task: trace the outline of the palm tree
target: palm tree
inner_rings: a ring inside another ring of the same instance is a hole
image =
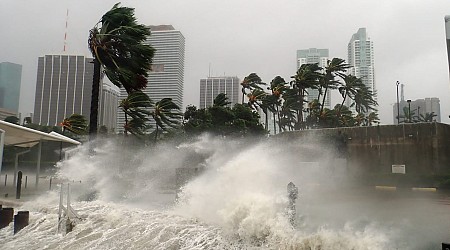
[[[281,106],[281,98],[286,89],[287,89],[286,84],[287,84],[283,78],[279,76],[276,76],[271,82],[269,87],[268,88],[271,92],[271,106],[270,110],[271,110],[273,114],[274,126],[274,134],[276,134],[276,124],[277,116],[279,120],[279,114],[278,114],[280,106]]]
[[[62,127],[63,136],[66,130],[78,135],[83,134],[86,132],[87,128],[87,122],[86,118],[82,115],[78,114],[73,114],[69,117],[64,119],[60,124]]]
[[[217,95],[213,101],[213,106],[217,106],[224,107],[232,103],[228,101],[228,97],[223,93],[219,93],[221,94]]]
[[[420,114],[419,117],[419,122],[433,122],[434,119],[433,118],[437,116],[434,112],[428,113],[428,112],[424,114]]]
[[[299,69],[297,70],[296,75],[292,76],[294,79],[291,83],[293,87],[296,91],[297,100],[300,106],[300,107],[297,111],[297,127],[302,127],[303,121],[303,105],[305,98],[306,93],[306,89],[318,89],[319,80],[321,76],[320,70],[323,69],[316,64],[305,64],[301,65]]]
[[[135,135],[142,135],[144,130],[148,128],[148,126],[144,126],[149,119],[147,118],[152,114],[148,109],[152,107],[153,104],[149,96],[141,91],[135,91],[130,93],[127,97],[120,102],[119,106],[125,114],[124,132],[126,136],[129,132]],[[131,116],[131,120],[127,119]]]
[[[165,131],[170,127],[175,128],[179,125],[182,115],[179,111],[180,107],[173,102],[171,98],[163,98],[163,99],[155,103],[153,112],[151,114],[156,124],[155,137],[155,141],[158,137],[159,128]]]
[[[376,94],[371,91],[367,86],[363,84],[364,85],[360,86],[356,93],[354,97],[354,103],[351,105],[356,107],[355,108],[357,113],[362,113],[367,112],[370,110],[375,110],[375,108],[378,104],[375,99]]]
[[[322,82],[324,90],[323,93],[323,97],[321,107],[321,114],[323,110],[326,98],[328,89],[332,89],[336,88],[338,82],[339,81],[335,80],[336,75],[339,76],[344,77],[344,74],[347,69],[350,68],[350,65],[346,64],[344,59],[336,58],[331,59],[333,60],[329,60],[327,61],[327,65],[325,68],[325,72],[323,76]]]
[[[377,123],[379,123],[379,118],[377,113],[375,112],[370,112],[367,116],[367,126],[372,126],[372,124]]]
[[[64,119],[60,124],[62,127],[62,134],[65,135],[65,131],[67,130],[74,134],[78,135],[85,134],[87,129],[87,122],[86,118],[82,115],[78,114],[73,114],[69,117]],[[62,158],[62,140],[60,143],[60,153],[59,151],[60,157],[60,161]]]
[[[345,75],[343,79],[344,83],[339,86],[338,89],[341,94],[343,98],[340,108],[344,107],[344,103],[345,103],[347,97],[351,99],[354,99],[359,89],[363,87],[364,83],[363,85],[362,79],[352,75]]]
[[[242,88],[241,90],[242,92],[242,105],[244,102],[244,97],[247,93],[246,94],[246,90],[250,90],[251,91],[254,89],[261,89],[262,91],[262,87],[259,85],[265,85],[265,83],[263,83],[260,77],[255,73],[252,73],[245,77],[241,84]]]
[[[88,42],[89,48],[94,58],[94,71],[91,102],[91,107],[89,131],[90,139],[94,139],[97,132],[98,103],[101,69],[103,67],[104,72],[111,82],[119,87],[124,87],[127,93],[145,88],[147,84],[148,71],[151,65],[154,53],[154,49],[149,45],[144,43],[150,34],[149,28],[143,25],[137,23],[133,8],[121,7],[118,2],[113,8],[103,15],[99,22],[90,30]]]

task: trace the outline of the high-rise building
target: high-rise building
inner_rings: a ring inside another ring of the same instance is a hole
[[[431,118],[432,121],[441,122],[440,106],[440,102],[439,98],[432,97],[434,98],[427,98],[414,100],[414,101],[410,100],[406,100],[405,101],[403,97],[399,102],[399,111],[397,108],[397,103],[394,104],[393,111],[393,116],[394,124],[398,124],[397,115],[398,111],[400,115],[399,118],[400,123],[406,123],[410,122],[409,117],[411,116],[411,122],[419,122],[423,121],[428,118]],[[409,115],[410,111],[411,115]]]
[[[448,60],[449,72],[450,74],[450,15],[446,15],[444,19],[445,20],[446,38],[447,50],[448,56]]]
[[[103,83],[101,91],[101,94],[99,102],[99,124],[106,126],[109,132],[116,132],[117,119],[119,100],[120,92],[119,88],[111,83]]]
[[[229,102],[232,103],[228,106],[232,106],[237,103],[240,103],[241,99],[240,82],[238,77],[225,76],[223,77],[209,77],[200,80],[200,103],[199,108],[205,108],[209,107],[213,105],[214,98],[221,93],[226,94]]]
[[[0,108],[8,111],[12,113],[18,114],[19,107],[20,91],[22,71],[22,65],[9,62],[2,62],[0,65]]]
[[[44,125],[53,126],[57,125],[65,118],[73,114],[79,114],[84,116],[89,120],[92,86],[93,72],[93,59],[78,55],[46,55],[38,58],[38,64],[34,111],[33,123]]]
[[[304,64],[312,64],[317,63],[320,67],[324,68],[327,66],[327,62],[329,58],[329,49],[325,49],[309,48],[311,49],[297,50],[297,69]],[[318,98],[319,92],[317,89],[307,89],[308,94],[307,95],[306,100],[309,102],[313,100]],[[328,91],[325,102],[325,107],[330,108],[331,104],[331,93]],[[319,102],[323,102],[320,99]]]
[[[177,30],[171,25],[159,25],[157,26],[149,26],[151,30],[151,34],[147,41],[156,51],[153,60],[150,73],[149,74],[147,87],[142,91],[145,93],[155,102],[159,101],[164,98],[171,98],[173,102],[183,109],[183,94],[184,72],[185,39],[181,32]],[[119,111],[118,115],[117,130],[119,132],[123,131],[124,121],[125,120],[123,112]],[[121,89],[120,99],[126,98],[127,94],[125,90]],[[150,124],[154,126],[153,120]]]
[[[359,28],[358,32],[353,35],[348,44],[348,59],[347,63],[352,67],[348,71],[348,73],[362,79],[362,82],[374,93],[376,93],[375,77],[374,72],[374,52],[373,43],[366,32],[366,28]],[[376,101],[376,95],[375,98]]]
[[[33,122],[41,125],[56,126],[66,118],[74,114],[78,114],[83,115],[89,122],[90,116],[90,111],[92,90],[93,72],[93,59],[80,55],[55,54],[39,57],[38,64],[34,111]],[[116,116],[118,104],[118,97],[119,93],[116,87],[101,83],[99,102],[99,126],[104,125],[110,130],[115,128],[116,124]]]

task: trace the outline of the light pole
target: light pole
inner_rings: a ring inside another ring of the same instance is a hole
[[[399,113],[400,108],[399,110],[399,95],[398,90],[399,92],[398,88],[400,84],[400,82],[398,81],[396,82],[397,98],[397,124],[401,123],[400,122]]]
[[[409,123],[411,123],[411,109],[410,104],[411,106],[411,100],[407,100],[408,104],[408,114],[409,118],[408,116],[409,120]]]

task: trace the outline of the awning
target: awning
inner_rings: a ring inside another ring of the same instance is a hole
[[[15,124],[3,121],[0,121],[0,129],[5,131],[4,145],[11,145],[21,147],[31,147],[37,144],[41,141],[53,141],[64,142],[76,145],[82,144],[81,143],[68,137],[62,135],[55,132],[47,133]]]
[[[1,174],[3,155],[3,149],[4,145],[14,146],[28,148],[32,147],[38,143],[38,154],[36,176],[36,180],[35,185],[38,186],[39,180],[40,169],[41,159],[41,141],[50,141],[63,142],[76,145],[82,144],[77,141],[63,135],[59,134],[55,132],[47,133],[43,132],[33,129],[14,124],[0,120],[0,174]],[[16,181],[17,169],[17,165],[16,163],[14,177],[14,182]],[[24,152],[18,153],[20,154]]]

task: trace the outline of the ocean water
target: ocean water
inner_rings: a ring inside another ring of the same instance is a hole
[[[301,250],[352,249],[437,249],[450,233],[449,207],[440,205],[427,197],[406,197],[389,194],[382,194],[352,189],[345,177],[345,172],[335,169],[337,164],[332,152],[318,145],[282,144],[271,141],[244,141],[218,140],[205,135],[192,142],[180,145],[166,144],[151,148],[125,150],[115,142],[103,142],[94,156],[88,156],[86,148],[80,147],[79,152],[69,159],[58,165],[57,177],[65,186],[70,183],[72,206],[80,217],[72,220],[75,225],[71,233],[57,232],[59,190],[55,189],[24,203],[17,209],[30,211],[30,224],[17,234],[13,235],[12,225],[0,230],[0,249],[297,249]],[[294,227],[288,221],[286,185],[291,181],[299,187],[299,197],[296,202],[297,212],[296,223]],[[200,167],[205,170],[177,190],[175,171],[183,167]],[[313,150],[321,151],[315,159],[308,156]]]

